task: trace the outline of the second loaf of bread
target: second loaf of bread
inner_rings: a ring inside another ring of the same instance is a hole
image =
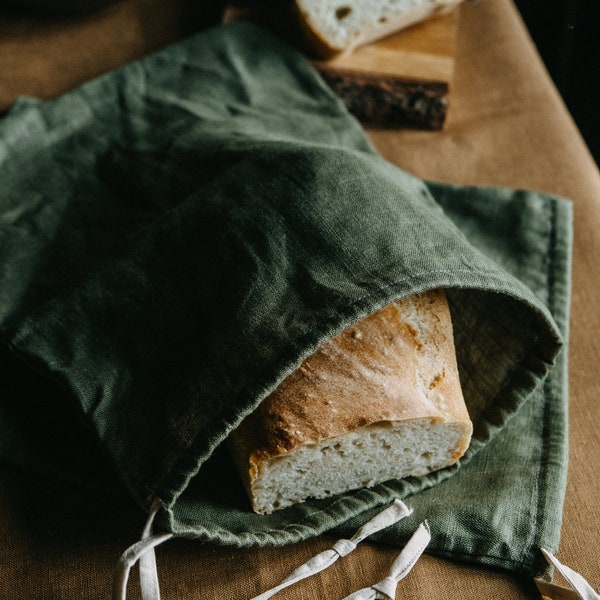
[[[313,52],[324,58],[329,58],[342,53],[348,53],[360,46],[368,44],[378,39],[432,17],[445,14],[455,8],[463,0],[294,0],[300,23],[304,31],[307,43]]]
[[[255,511],[263,514],[311,498],[321,498],[391,479],[423,474],[451,465],[465,452],[469,444],[472,426],[462,395],[456,363],[450,314],[443,291],[433,291],[396,301],[354,325],[323,345],[280,385],[230,436],[230,447]]]

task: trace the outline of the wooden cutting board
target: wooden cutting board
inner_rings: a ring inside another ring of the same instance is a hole
[[[458,9],[450,14],[424,22],[358,49],[349,55],[315,63],[325,79],[346,104],[351,112],[364,122],[391,127],[406,126],[434,129],[442,129],[448,111],[450,89],[454,71],[454,61],[458,20]]]
[[[453,75],[459,13],[458,9],[447,15],[431,19],[356,50],[351,54],[328,60],[314,60],[315,65],[327,82],[354,115],[366,124],[387,127],[412,127],[438,130],[442,128],[448,112],[450,91]],[[290,15],[285,12],[286,3],[280,1],[276,4],[263,2],[253,3],[252,8],[229,8],[224,19],[229,21],[247,18],[260,22],[295,43],[300,44],[294,33]]]

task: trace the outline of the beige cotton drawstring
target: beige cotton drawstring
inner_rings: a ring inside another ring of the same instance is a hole
[[[396,559],[393,564],[387,577],[380,582],[368,588],[363,589],[353,593],[343,600],[395,600],[397,584],[409,573],[431,540],[431,536],[428,524],[425,522],[420,525]]]
[[[280,591],[299,581],[307,578],[326,569],[340,558],[352,552],[361,541],[374,533],[390,526],[411,514],[412,510],[399,500],[395,500],[393,504],[378,514],[359,529],[349,540],[343,539],[338,540],[331,548],[320,553],[296,569],[287,577],[281,583],[251,600],[267,600]]]
[[[153,534],[153,524],[156,515],[162,504],[156,500],[151,509],[140,539],[126,550],[118,561],[113,582],[112,600],[126,600],[128,579],[131,570],[139,560],[139,571],[141,595],[143,600],[160,600],[160,593],[154,548],[175,536],[171,533]],[[317,555],[299,567],[277,586],[251,600],[266,600],[281,590],[297,582],[321,571],[333,564],[339,558],[345,556],[354,550],[359,543],[372,534],[390,526],[411,514],[412,510],[399,500],[395,500],[391,505],[380,512],[356,531],[350,539],[340,539],[331,548]]]
[[[126,550],[118,560],[113,583],[112,600],[126,600],[127,585],[131,569],[139,562],[139,571],[141,595],[143,600],[160,600],[160,595],[154,548],[175,536],[171,533],[153,534],[153,525],[155,517],[162,504],[157,500],[152,507],[142,533],[141,539]],[[354,550],[359,543],[374,533],[390,526],[411,514],[412,510],[399,500],[395,500],[392,505],[381,511],[365,524],[349,539],[341,539],[335,542],[331,548],[320,553],[296,569],[278,585],[250,600],[267,600],[285,588],[299,581],[324,570]],[[343,600],[394,600],[397,585],[410,571],[429,543],[431,537],[428,525],[424,521],[416,530],[394,562],[387,577],[380,582],[349,595]],[[549,564],[554,566],[569,584],[570,589],[538,579],[535,580],[541,595],[554,600],[600,600],[600,596],[581,575],[563,564],[547,550],[541,549],[542,553]]]
[[[139,560],[139,574],[142,600],[160,600],[160,594],[154,549],[157,546],[174,537],[172,533],[153,534],[153,524],[156,515],[161,506],[160,501],[155,501],[152,506],[140,540],[128,548],[122,555],[118,561],[113,582],[112,600],[126,600],[127,586],[130,570]]]
[[[551,553],[547,550],[542,548],[541,550],[547,562],[551,565],[555,567],[565,580],[572,587],[567,588],[538,579],[535,580],[536,584],[541,595],[554,600],[600,600],[600,596],[579,573],[563,564]]]

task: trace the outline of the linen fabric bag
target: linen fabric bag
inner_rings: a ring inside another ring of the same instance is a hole
[[[565,486],[567,434],[566,346],[569,299],[571,229],[569,202],[532,191],[456,187],[418,179],[380,158],[361,128],[303,57],[267,32],[247,23],[212,29],[102,77],[50,102],[22,98],[0,124],[0,329],[4,343],[1,365],[7,386],[0,405],[0,455],[4,462],[105,489],[116,487],[112,473],[146,512],[159,500],[158,525],[172,533],[235,546],[286,544],[331,530],[351,531],[378,506],[402,497],[431,525],[431,553],[537,575],[545,569],[539,546],[556,551]],[[223,443],[230,431],[322,342],[396,298],[438,287],[446,289],[452,312],[461,382],[475,431],[471,447],[459,464],[427,476],[389,482],[324,500],[310,501],[267,515],[254,515]],[[407,519],[380,535],[386,542],[402,544],[415,524]]]

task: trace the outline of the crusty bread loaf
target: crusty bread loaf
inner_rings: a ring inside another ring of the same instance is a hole
[[[329,58],[342,53],[348,53],[358,47],[372,42],[385,36],[427,19],[447,13],[463,1],[461,0],[294,0],[301,25],[305,31],[307,44],[315,54],[323,58]]]
[[[437,290],[396,301],[354,325],[323,345],[281,384],[230,436],[230,447],[255,511],[263,514],[311,498],[320,498],[392,479],[424,474],[453,464],[467,449],[473,428],[462,395],[455,356],[450,312],[443,291]]]

